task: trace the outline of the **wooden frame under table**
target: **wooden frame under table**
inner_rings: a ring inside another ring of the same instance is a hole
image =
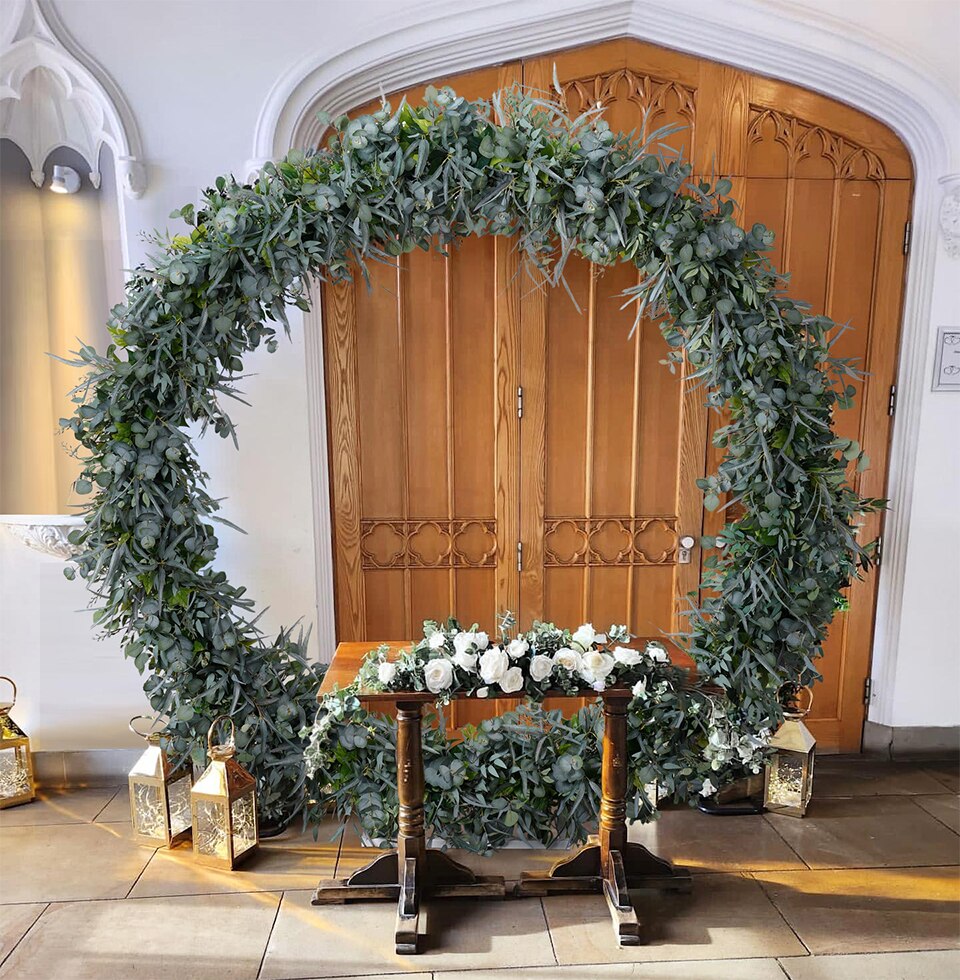
[[[399,817],[397,848],[385,852],[348,877],[320,880],[312,902],[317,905],[376,899],[398,901],[395,936],[397,954],[418,953],[420,904],[423,897],[506,897],[504,877],[477,874],[438,850],[426,847],[424,815],[424,780],[421,737],[423,705],[436,700],[429,692],[360,692],[359,701],[373,710],[397,706],[397,774]],[[619,946],[639,944],[639,922],[629,895],[629,889],[659,887],[690,891],[690,874],[627,839],[626,812],[628,765],[626,748],[627,708],[632,696],[630,689],[613,687],[602,693],[604,719],[599,834],[569,857],[557,862],[549,872],[524,872],[514,892],[519,896],[541,896],[555,893],[602,892],[607,900]],[[340,643],[318,693],[318,699],[354,681],[364,656],[376,643]],[[409,643],[390,643],[395,650],[409,648]],[[561,692],[549,696],[565,697]]]

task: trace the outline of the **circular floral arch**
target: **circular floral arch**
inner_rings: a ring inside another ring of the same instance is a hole
[[[706,600],[692,612],[686,643],[703,679],[725,690],[727,714],[736,728],[754,731],[777,717],[776,691],[785,680],[811,681],[827,627],[850,578],[870,562],[856,538],[855,517],[879,503],[858,497],[846,478],[850,464],[867,465],[859,445],[833,433],[833,412],[851,403],[853,367],[828,353],[833,323],[788,298],[765,254],[774,236],[760,224],[745,232],[735,221],[729,181],[691,183],[689,164],[651,152],[651,141],[614,133],[595,112],[570,120],[560,106],[514,90],[489,103],[466,101],[447,89],[428,91],[425,104],[335,120],[327,148],[266,165],[250,186],[222,176],[205,192],[203,207],[179,210],[189,232],[156,242],[157,255],[128,281],[125,302],[111,311],[111,345],[102,354],[84,346],[77,361],[88,373],[76,391],[77,411],[65,424],[80,444],[79,493],[95,492],[82,529],[73,532],[77,568],[96,597],[95,621],[107,634],[119,634],[141,673],[152,706],[170,717],[167,734],[175,750],[197,752],[211,719],[225,711],[237,720],[239,758],[257,774],[261,812],[268,817],[287,815],[304,805],[303,730],[313,711],[319,669],[304,660],[304,638],[284,629],[271,642],[259,632],[252,599],[214,566],[218,501],[210,496],[187,428],[194,425],[236,438],[227,408],[246,355],[263,344],[274,351],[278,323],[288,330],[286,306],[309,307],[308,284],[313,278],[345,279],[368,262],[484,234],[513,236],[526,257],[557,283],[574,252],[600,265],[632,261],[642,276],[630,293],[641,313],[660,322],[671,368],[684,360],[709,405],[728,413],[714,440],[726,453],[716,473],[700,481],[708,510],[732,502],[739,517],[725,524],[706,578]],[[661,747],[657,771],[684,770],[671,784],[680,796],[701,786],[687,750]]]

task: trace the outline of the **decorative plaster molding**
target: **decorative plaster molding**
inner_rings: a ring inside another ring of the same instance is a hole
[[[290,149],[317,146],[323,130],[316,111],[341,112],[387,91],[489,65],[616,37],[632,37],[733,65],[818,91],[870,114],[894,129],[908,147],[915,167],[913,230],[905,295],[898,376],[898,407],[890,456],[887,495],[893,502],[884,527],[885,559],[879,582],[872,673],[875,693],[869,713],[872,722],[887,723],[892,717],[900,633],[902,598],[914,484],[921,400],[926,384],[924,358],[929,346],[934,273],[942,199],[939,179],[960,170],[960,101],[883,39],[838,17],[784,0],[726,0],[725,4],[686,6],[678,0],[553,0],[549,3],[494,3],[454,7],[437,1],[404,10],[404,20],[379,21],[349,50],[316,54],[290,69],[274,86],[260,112],[246,172],[253,174],[265,161],[281,157]],[[320,637],[334,636],[332,563],[323,393],[321,312],[317,307],[304,317],[312,411],[311,416]],[[691,11],[677,30],[679,8]]]
[[[952,258],[960,258],[960,173],[954,173],[940,178],[940,183],[944,189],[944,196],[940,206],[939,219],[940,227],[947,253]]]
[[[139,198],[147,186],[138,131],[130,107],[110,77],[75,45],[65,30],[53,5],[37,0],[15,0],[0,26],[0,135],[15,142],[30,160],[32,181],[41,188],[45,181],[44,164],[51,151],[63,145],[80,153],[89,168],[88,178],[94,187],[100,187],[99,156],[102,145],[109,146],[115,157],[118,183],[127,197]]]
[[[70,532],[83,524],[83,518],[66,515],[0,515],[0,525],[4,525],[14,537],[31,550],[66,561],[76,552],[68,540]]]

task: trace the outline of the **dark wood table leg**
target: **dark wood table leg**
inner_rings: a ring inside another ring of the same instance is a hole
[[[549,872],[523,872],[516,892],[521,895],[543,895],[574,892],[602,892],[607,901],[618,942],[621,946],[639,944],[639,923],[628,891],[633,888],[665,887],[689,892],[691,881],[689,873],[654,855],[645,846],[627,841],[626,796],[628,782],[627,733],[627,708],[631,698],[629,692],[604,694],[604,729],[601,783],[602,794],[598,835],[570,857],[560,861]]]
[[[505,884],[502,876],[478,875],[440,851],[426,848],[424,813],[424,778],[422,754],[422,701],[398,701],[397,762],[399,812],[397,848],[383,854],[348,877],[320,880],[312,901],[313,905],[332,904],[363,900],[388,899],[397,901],[395,944],[397,954],[416,954],[419,950],[419,917],[422,898],[426,896],[447,897],[505,897]]]

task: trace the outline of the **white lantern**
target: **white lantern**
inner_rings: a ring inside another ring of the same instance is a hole
[[[769,761],[765,772],[764,803],[767,810],[799,817],[804,816],[812,794],[816,741],[801,719],[807,715],[812,705],[813,696],[811,691],[798,685],[784,685],[791,690],[784,700],[784,721],[769,743],[775,751]],[[806,690],[807,696],[806,704],[799,704],[800,694]]]
[[[6,808],[30,802],[36,798],[29,738],[17,724],[11,719],[9,713],[16,703],[17,689],[13,679],[0,675],[0,681],[6,681],[12,689],[12,700],[0,702],[0,809]]]
[[[171,847],[190,836],[191,824],[190,792],[192,780],[189,761],[175,767],[160,743],[161,734],[157,732],[140,732],[133,725],[143,716],[136,716],[129,724],[130,730],[148,742],[148,746],[128,775],[132,825],[135,839],[143,845]]]
[[[258,848],[255,779],[235,761],[235,725],[227,716],[220,716],[213,721],[208,732],[209,765],[191,789],[194,855],[201,863],[232,870]],[[215,729],[220,722],[229,722],[230,736],[225,744],[213,744]]]

